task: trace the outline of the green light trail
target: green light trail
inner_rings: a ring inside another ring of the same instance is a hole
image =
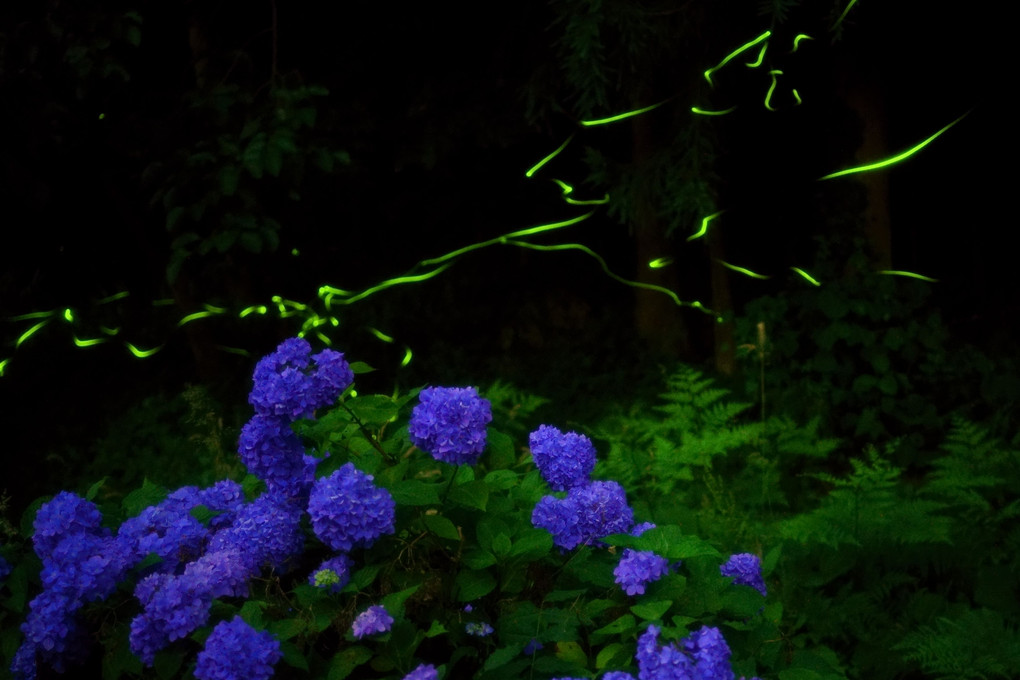
[[[390,336],[377,329],[369,327],[367,330],[380,340],[386,343],[393,343],[395,339]]]
[[[777,85],[777,75],[781,75],[784,73],[780,70],[774,70],[769,71],[771,78],[771,83],[766,95],[764,103],[765,108],[770,111],[775,111],[775,108],[771,106],[771,98]]]
[[[410,275],[389,279],[377,285],[367,289],[356,295],[345,299],[336,300],[337,304],[349,305],[361,300],[377,292],[399,285],[424,281],[433,277],[450,267],[452,263],[442,265],[433,271],[418,275]],[[326,293],[326,299],[332,300],[332,293]]]
[[[56,311],[52,311],[36,312],[23,314],[11,317],[9,317],[9,320],[16,321],[46,318],[50,318],[56,315]]]
[[[759,274],[745,268],[730,264],[724,261],[716,259],[717,262],[727,268],[734,271],[759,280],[766,280],[770,278],[770,276]]]
[[[685,239],[689,242],[701,237],[707,233],[708,227],[710,222],[725,212],[726,211],[720,211],[703,218],[699,231]]]
[[[558,148],[530,168],[525,174],[528,178],[534,175],[537,171],[563,151],[574,137],[572,133]]]
[[[412,358],[412,351],[409,347],[405,347],[405,354],[401,362],[401,367],[405,367],[411,362]]]
[[[899,276],[911,278],[933,283],[939,281],[936,279],[912,272],[899,270],[883,270],[876,273],[883,275]]]
[[[69,308],[65,308],[63,312],[63,317],[68,323],[73,323],[74,317],[73,311]]]
[[[146,350],[142,350],[128,342],[123,343],[133,355],[138,358],[141,359],[147,358],[152,356],[162,349],[163,345],[160,345],[152,349]]]
[[[671,257],[659,257],[661,258],[656,258],[650,261],[647,266],[652,269],[657,269],[665,267],[673,263],[674,259]]]
[[[107,342],[106,338],[86,339],[80,339],[76,336],[72,336],[73,343],[78,347],[81,348],[93,346]]]
[[[814,38],[806,34],[798,34],[794,39],[792,53],[796,53],[799,48],[800,44],[803,40],[814,40]]]
[[[746,63],[745,65],[750,68],[756,68],[760,67],[763,62],[766,51],[767,51],[768,44],[767,42],[762,45],[757,58],[756,61]]]
[[[96,304],[105,304],[128,297],[131,294],[127,291],[123,291],[101,299],[96,302]]]
[[[691,108],[691,112],[698,115],[713,116],[718,116],[725,115],[733,111],[738,107],[734,106],[720,111],[712,111],[693,106]]]
[[[267,307],[264,305],[258,305],[254,306],[250,306],[242,310],[239,314],[239,318],[244,318],[249,315],[253,313],[263,315],[267,313]]]
[[[23,333],[18,339],[15,344],[15,349],[19,348],[25,341],[43,327],[49,323],[50,319],[46,319],[36,324]]]
[[[185,316],[177,322],[178,327],[182,326],[192,321],[203,318],[206,318],[214,315],[214,313],[209,311],[200,311]]]
[[[772,31],[766,31],[753,40],[741,46],[724,58],[720,63],[704,72],[705,77],[710,86],[714,87],[711,76],[714,72],[719,70],[724,67],[727,63],[745,51],[770,37]]]
[[[10,361],[10,358],[0,361],[0,376],[3,376],[5,371],[6,367]]]
[[[639,109],[623,113],[602,119],[586,121],[581,121],[580,125],[588,127],[606,124],[614,122],[645,113],[662,105],[669,100],[664,101]]]
[[[971,112],[968,111],[913,147],[901,153],[887,159],[861,166],[854,167],[840,171],[821,177],[820,180],[825,180],[857,173],[867,172],[880,169],[902,161],[913,155],[925,147],[952,127]]]
[[[856,4],[857,0],[850,0],[850,1],[844,10],[834,24],[832,28],[834,30],[838,28],[844,20],[847,15],[852,7]]]
[[[797,267],[791,267],[791,270],[798,274],[814,286],[818,286],[822,285],[818,281],[803,270]]]
[[[796,88],[794,88],[793,90],[792,88],[792,93],[795,99],[795,105],[799,105],[802,104],[802,100]]]

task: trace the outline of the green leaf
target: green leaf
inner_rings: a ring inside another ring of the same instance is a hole
[[[491,552],[475,548],[470,548],[462,555],[462,560],[466,566],[472,569],[482,569],[496,564],[497,560]]]
[[[101,488],[108,478],[109,477],[104,477],[92,485],[91,485],[87,491],[85,495],[86,500],[91,501],[94,499],[100,488]]]
[[[553,540],[551,534],[545,530],[529,527],[516,537],[509,555],[512,558],[520,558],[528,561],[532,561],[549,554],[553,547]]]
[[[630,607],[630,611],[639,617],[645,620],[660,620],[673,604],[672,600],[664,600],[662,601],[642,602]]]
[[[306,622],[302,619],[292,618],[273,622],[268,626],[268,630],[279,640],[288,640],[302,633],[306,628]]]
[[[259,179],[263,176],[264,170],[264,162],[263,158],[266,147],[266,136],[264,132],[258,132],[251,140],[246,147],[242,154],[242,161],[245,167],[254,178]]]
[[[519,657],[523,649],[523,645],[512,645],[497,650],[488,656],[483,667],[483,671],[490,671],[503,666]]]
[[[428,630],[425,634],[426,638],[436,637],[449,632],[445,626],[437,620],[433,620]]]
[[[375,425],[380,426],[395,418],[398,412],[397,406],[390,397],[383,395],[369,395],[348,400],[346,404],[361,422],[366,425]]]
[[[484,482],[494,491],[502,491],[513,487],[517,485],[520,478],[519,474],[510,470],[499,469],[489,472],[484,478]]]
[[[135,517],[148,507],[157,505],[165,499],[167,495],[167,491],[162,487],[151,482],[145,477],[140,488],[128,493],[122,501],[121,505],[126,517]]]
[[[403,607],[406,600],[417,591],[420,586],[416,585],[394,593],[387,594],[382,598],[381,603],[391,615],[396,616],[403,611]]]
[[[636,618],[630,614],[625,614],[610,623],[595,631],[594,633],[606,635],[612,635],[632,632],[636,627]]]
[[[478,545],[484,550],[494,552],[493,547],[493,543],[497,536],[503,535],[509,540],[509,529],[505,522],[493,516],[487,515],[481,518],[478,523],[476,529],[476,536],[478,541]]]
[[[631,651],[621,643],[611,643],[599,651],[596,660],[596,669],[601,670],[607,667],[625,665],[630,661],[631,655]]]
[[[418,480],[404,480],[388,488],[398,506],[419,506],[440,504],[439,485],[426,483]],[[430,516],[426,515],[426,522],[428,527],[428,520]]]
[[[458,599],[463,602],[469,602],[475,600],[484,596],[491,592],[496,586],[496,578],[487,570],[461,570],[456,577],[456,583],[458,590]]]
[[[512,439],[507,435],[491,428],[488,428],[486,438],[487,444],[486,449],[488,453],[488,465],[495,471],[502,471],[503,469],[512,467],[517,462]]]
[[[280,650],[282,654],[283,661],[291,667],[300,669],[305,671],[309,670],[307,660],[304,655],[296,645],[288,640],[280,640]]]
[[[349,366],[352,372],[356,375],[368,373],[375,371],[376,369],[364,362],[358,361],[350,362]]]
[[[267,603],[256,600],[248,600],[242,606],[238,613],[244,621],[254,628],[259,629],[264,627],[262,615],[263,610],[267,607]]]
[[[708,543],[695,536],[685,535],[681,529],[674,525],[667,525],[648,530],[639,537],[620,534],[609,536],[603,539],[607,544],[611,545],[634,548],[640,550],[650,550],[670,560],[687,559],[692,557],[703,556],[721,557],[720,553]]]
[[[453,522],[444,516],[436,514],[431,515],[427,514],[423,517],[423,521],[427,529],[438,536],[445,539],[457,541],[461,541],[461,536]]]
[[[587,658],[581,646],[577,642],[570,641],[566,642],[560,642],[556,643],[556,657],[562,660],[575,664],[579,667],[584,668],[587,664]]]
[[[478,480],[455,486],[451,491],[449,497],[450,501],[464,506],[484,511],[486,509],[488,498],[488,488],[483,481]]]

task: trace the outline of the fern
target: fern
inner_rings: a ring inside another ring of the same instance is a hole
[[[955,618],[939,617],[933,625],[923,626],[903,638],[893,649],[902,651],[905,659],[918,663],[924,673],[939,679],[1006,678],[1020,676],[1020,636],[1015,628],[1006,624],[998,613],[983,609],[964,612]]]

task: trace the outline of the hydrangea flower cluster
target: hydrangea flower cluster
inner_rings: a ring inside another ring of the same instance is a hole
[[[350,580],[351,561],[344,553],[323,561],[309,576],[309,584],[318,587],[327,589],[331,593],[338,593]]]
[[[382,605],[373,605],[357,616],[352,625],[352,632],[355,638],[360,639],[368,635],[383,633],[389,631],[394,621],[392,617]]]
[[[638,640],[636,657],[639,669],[639,680],[688,680],[695,678],[702,680],[733,680],[735,676],[729,662],[731,651],[718,628],[703,627],[677,643],[658,645],[659,628],[651,624]]]
[[[411,671],[411,672],[404,676],[403,680],[438,680],[438,672],[434,665],[428,664],[421,664]]]
[[[259,415],[281,417],[289,421],[312,417],[316,409],[330,405],[353,381],[354,376],[342,353],[327,349],[313,356],[308,342],[302,338],[290,338],[281,343],[277,350],[261,359],[256,366],[253,377],[254,386],[249,396],[249,402]]]
[[[273,667],[282,657],[279,641],[266,631],[257,631],[237,615],[232,621],[219,622],[207,639],[203,651],[199,652],[194,675],[200,680],[266,680],[273,675]]]
[[[471,622],[466,624],[465,631],[467,634],[479,637],[485,637],[493,633],[494,631],[493,627],[489,624],[485,622]]]
[[[594,446],[588,437],[574,432],[563,433],[557,428],[547,425],[543,425],[529,435],[529,444],[534,461],[542,476],[554,491],[566,491],[574,487],[586,485],[596,464],[596,454]]]
[[[420,391],[418,405],[413,409],[409,423],[409,436],[412,443],[438,460],[453,464],[475,464],[486,447],[486,427],[492,419],[490,402],[479,396],[474,387],[457,388],[431,387]]]
[[[629,549],[624,550],[621,558],[614,571],[615,582],[630,596],[644,594],[646,585],[657,580],[668,573],[670,569],[668,560],[650,551],[642,551]]]
[[[634,524],[633,512],[627,503],[624,489],[615,481],[595,481],[583,486],[575,486],[568,491],[566,498],[557,498],[551,495],[543,497],[536,505],[532,514],[532,523],[535,527],[545,529],[552,534],[554,544],[564,550],[570,550],[580,545],[598,545],[600,539],[610,534],[630,532]]]
[[[726,563],[720,566],[720,571],[723,576],[734,577],[734,584],[751,586],[760,592],[763,596],[767,596],[767,589],[762,574],[760,557],[751,553],[733,554]]]
[[[395,529],[395,501],[387,490],[376,486],[373,482],[373,476],[356,469],[352,463],[347,463],[329,476],[316,481],[310,495],[308,506],[314,532],[323,542],[337,551],[347,552],[356,547],[368,547],[380,536],[393,533]]]

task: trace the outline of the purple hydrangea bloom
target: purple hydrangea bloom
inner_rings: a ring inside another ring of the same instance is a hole
[[[635,680],[634,676],[629,673],[622,671],[611,671],[602,676],[602,680]]]
[[[486,426],[492,419],[490,402],[478,395],[474,387],[457,388],[431,387],[421,391],[418,405],[413,409],[409,424],[409,435],[412,443],[438,460],[453,464],[475,464],[486,446]]]
[[[33,525],[34,531],[32,539],[35,552],[44,561],[52,552],[63,538],[72,534],[87,534],[98,535],[102,533],[101,526],[102,516],[95,504],[71,492],[62,491],[40,507],[36,515]]]
[[[356,617],[352,625],[352,631],[355,638],[360,639],[365,636],[389,631],[394,621],[385,608],[380,605],[375,605],[370,607]]]
[[[649,522],[644,522],[637,524],[632,528],[630,532],[632,536],[639,537],[648,530],[656,528],[656,524]]]
[[[538,639],[532,638],[523,649],[523,655],[530,656],[543,648],[544,646]]]
[[[630,596],[644,594],[646,585],[657,580],[669,572],[669,563],[667,559],[658,555],[651,551],[641,551],[629,549],[625,549],[618,564],[614,570],[615,581]]]
[[[312,357],[308,341],[301,338],[291,338],[286,340],[272,353],[261,359],[256,366],[253,377],[253,388],[249,396],[249,401],[259,415],[280,417],[288,421],[300,418],[311,418],[316,409],[330,405],[353,381],[353,374],[342,353],[327,349]]]
[[[267,631],[257,631],[238,616],[234,616],[234,620],[219,622],[206,640],[205,647],[198,655],[194,676],[200,680],[266,680],[272,676],[274,671],[273,667],[282,657],[279,641]]]
[[[614,533],[628,533],[633,526],[633,512],[627,503],[625,490],[615,481],[596,481],[584,486],[572,487],[563,500],[552,496],[543,497],[536,505],[532,514],[532,525],[545,529],[553,535],[553,543],[565,551],[581,545],[598,545],[601,538]]]
[[[465,630],[467,634],[479,637],[484,637],[489,635],[494,632],[493,626],[485,622],[471,622],[465,625]]]
[[[703,627],[699,630],[693,632],[682,641],[685,652],[694,659],[698,677],[708,680],[734,680],[734,674],[729,662],[731,652],[719,629],[712,627]]]
[[[80,663],[87,655],[89,639],[74,615],[81,603],[69,599],[62,593],[44,590],[29,603],[29,613],[20,628],[25,637],[12,663],[11,670],[16,678],[35,678],[37,670],[36,663],[41,660],[62,674],[70,663]]]
[[[555,427],[543,425],[529,435],[529,444],[534,461],[544,479],[554,491],[566,491],[573,487],[586,485],[596,464],[596,454],[594,446],[588,437],[574,432],[563,433]]]
[[[411,672],[404,676],[403,680],[438,680],[438,672],[434,665],[428,664],[421,664],[411,671]]]
[[[751,586],[760,592],[763,596],[767,596],[767,589],[763,579],[760,559],[757,555],[750,553],[733,554],[726,563],[720,566],[720,571],[723,576],[734,577],[734,584]]]
[[[638,639],[636,658],[639,669],[638,680],[689,680],[696,677],[694,663],[674,644],[658,645],[658,635],[661,629],[651,624]]]
[[[118,530],[118,537],[132,552],[136,561],[150,554],[157,554],[163,561],[157,568],[161,571],[174,572],[180,564],[187,563],[198,557],[203,552],[210,531],[189,512],[194,505],[190,502],[184,502],[179,498],[169,497],[157,505],[145,508],[139,515],[124,521]]]
[[[351,561],[346,555],[342,554],[323,561],[309,576],[309,584],[315,586],[327,589],[329,593],[338,593],[350,580]]]
[[[154,662],[156,653],[173,641],[185,637],[208,620],[212,598],[204,583],[185,577],[162,573],[154,573],[139,581],[135,588],[135,595],[143,607],[143,611],[131,621],[129,636],[129,644],[131,651],[150,667]]]
[[[250,472],[264,481],[270,491],[281,491],[289,495],[298,496],[305,491],[306,471],[305,451],[300,439],[292,429],[289,420],[279,416],[256,415],[243,426],[238,444],[238,451],[242,461]]]
[[[338,552],[347,552],[357,546],[368,547],[384,534],[392,534],[395,529],[395,503],[388,490],[375,486],[372,476],[357,470],[352,463],[347,463],[327,477],[317,480],[313,486],[308,503],[308,510],[315,534],[326,544]]]
[[[248,572],[254,577],[265,565],[277,571],[286,571],[292,560],[303,551],[304,535],[301,528],[302,508],[285,496],[266,492],[238,511],[231,526],[216,532],[209,541],[209,552],[216,552],[233,549],[242,555]]]
[[[80,603],[104,599],[110,595],[135,561],[133,553],[125,543],[111,536],[98,536],[86,534],[70,534],[59,542],[50,555],[44,560],[40,578],[45,590],[63,595],[69,602]]]

